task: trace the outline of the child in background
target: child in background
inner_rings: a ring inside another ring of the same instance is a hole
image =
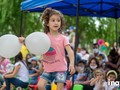
[[[7,65],[11,63],[10,60],[1,56],[0,57],[0,88],[1,88],[4,81],[4,79],[2,78],[4,74],[8,73],[7,72]]]
[[[35,56],[33,57],[28,60],[31,64],[31,68],[29,68],[29,74],[30,80],[30,84],[35,85],[36,85],[38,81],[39,71],[39,67],[37,63],[37,58]]]
[[[104,79],[104,75],[105,77],[104,72],[102,69],[96,69],[94,72],[94,77],[95,78],[91,79],[90,85],[95,87],[94,88],[93,90],[104,90],[103,84],[105,80]]]
[[[10,84],[12,83],[15,87],[19,87],[26,88],[28,86],[28,82],[29,78],[28,80],[29,75],[27,66],[25,62],[23,60],[21,52],[15,56],[15,64],[13,72],[9,73],[3,75],[3,77],[5,80],[6,86],[6,90],[10,90]]]
[[[12,73],[14,69],[14,64],[8,64],[6,68],[6,73]],[[6,88],[6,84],[5,81],[0,89],[1,90],[5,90]],[[14,88],[14,85],[11,84],[10,86],[11,90]]]
[[[54,9],[48,8],[43,12],[42,16],[41,20],[42,20],[44,28],[44,31],[48,36],[50,38],[51,44],[50,50],[42,56],[41,62],[43,63],[44,72],[42,74],[40,80],[38,84],[38,89],[41,90],[46,90],[45,88],[47,84],[47,82],[52,82],[54,80],[57,84],[57,90],[64,90],[64,83],[66,83],[67,69],[67,63],[65,59],[65,51],[63,50],[67,49],[65,50],[69,53],[68,54],[70,61],[69,68],[70,74],[74,74],[75,71],[74,66],[74,54],[70,46],[69,42],[66,37],[67,36],[65,36],[61,34],[63,29],[64,29],[65,25],[65,23],[62,13]]]
[[[87,73],[85,73],[85,63],[82,59],[81,61],[79,61],[77,66],[76,69],[77,73],[78,71],[77,77],[75,81],[75,84],[79,84],[77,83],[87,80]]]
[[[99,60],[99,66],[102,66],[103,63],[105,63],[105,56],[102,54],[100,54],[99,56],[100,60],[99,58],[100,62]]]
[[[112,86],[111,83],[111,82],[115,82],[115,79],[116,81],[118,74],[117,76],[117,72],[113,70],[109,70],[106,75],[107,82],[104,82],[103,87],[104,85],[105,90],[117,90],[117,86],[113,84]]]

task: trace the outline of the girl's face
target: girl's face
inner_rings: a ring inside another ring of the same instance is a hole
[[[115,75],[111,74],[107,77],[107,80],[111,81],[115,81],[116,77]]]
[[[81,50],[81,54],[84,55],[86,54],[86,51],[85,50]]]
[[[103,74],[99,73],[98,73],[94,76],[97,77],[103,78]]]
[[[27,55],[26,58],[27,60],[31,58],[32,56],[31,55]]]
[[[97,65],[95,60],[93,59],[90,63],[90,68],[93,69],[93,70],[97,68]]]
[[[93,59],[90,64],[90,66],[96,66],[97,65],[95,60]]]
[[[37,61],[33,60],[31,62],[32,65],[36,65],[37,63]]]
[[[78,65],[78,69],[82,71],[84,70],[84,64],[83,63],[79,63]]]
[[[57,33],[61,26],[61,19],[59,14],[55,14],[51,16],[49,20],[48,26],[50,30],[51,31],[56,32],[57,30]]]

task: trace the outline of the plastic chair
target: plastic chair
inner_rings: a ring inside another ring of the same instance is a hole
[[[83,85],[77,84],[75,86],[74,84],[73,90],[83,90]]]
[[[66,86],[67,90],[71,90],[71,80],[66,80]]]
[[[38,82],[37,84],[35,85],[30,84],[29,87],[33,89],[33,90],[37,90],[38,88]],[[40,78],[41,77],[38,77],[38,81],[39,83]]]

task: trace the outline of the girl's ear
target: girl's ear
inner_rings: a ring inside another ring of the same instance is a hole
[[[49,23],[46,25],[49,26]]]

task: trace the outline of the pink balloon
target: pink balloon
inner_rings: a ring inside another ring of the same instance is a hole
[[[98,41],[98,45],[101,46],[104,44],[104,40],[103,39],[99,39]]]

